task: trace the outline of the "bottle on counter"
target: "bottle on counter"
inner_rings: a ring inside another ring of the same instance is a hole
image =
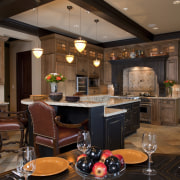
[[[113,96],[114,96],[114,88],[113,84],[109,85],[108,86],[108,95]]]

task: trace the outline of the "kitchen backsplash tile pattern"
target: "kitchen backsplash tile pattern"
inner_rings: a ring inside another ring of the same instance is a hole
[[[133,68],[128,68],[124,70],[123,75],[123,94],[125,95],[127,94],[138,95],[142,92],[147,92],[151,94],[151,95],[155,95],[156,89],[157,80],[156,75],[153,69],[152,68],[144,67],[131,67]]]

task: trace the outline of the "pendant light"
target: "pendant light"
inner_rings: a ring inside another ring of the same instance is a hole
[[[100,61],[101,60],[97,59],[97,54],[96,56],[96,59],[94,61],[93,59],[93,64],[95,67],[99,67],[100,63]],[[97,24],[99,21],[100,20],[96,19],[94,21],[96,24],[96,42],[97,40]]]
[[[80,10],[80,38],[79,39],[74,41],[75,48],[81,53],[85,48],[87,43],[86,41],[81,38],[81,7]]]
[[[37,48],[33,48],[32,50],[33,54],[37,59],[41,57],[43,53],[43,49],[38,47]],[[37,15],[37,27],[38,29],[38,5],[36,9]],[[37,35],[38,37],[38,32]],[[38,31],[39,30],[37,30],[37,31]],[[38,42],[38,44],[39,44],[39,43]]]
[[[68,63],[72,63],[74,59],[74,55],[70,54],[70,52],[69,53],[68,55],[66,55],[66,60]],[[70,11],[72,9],[72,6],[67,6],[68,11],[69,10],[69,32],[70,32]],[[70,50],[69,51],[70,51]]]

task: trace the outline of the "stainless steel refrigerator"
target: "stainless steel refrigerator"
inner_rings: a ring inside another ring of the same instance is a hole
[[[82,94],[87,95],[88,93],[88,77],[84,76],[78,76],[76,77],[77,83],[76,81],[77,88],[76,86],[76,91]]]

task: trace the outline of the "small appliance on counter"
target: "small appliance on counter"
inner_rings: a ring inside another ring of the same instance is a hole
[[[88,93],[88,77],[79,75],[77,75],[76,80],[76,91],[82,94],[87,95]]]

